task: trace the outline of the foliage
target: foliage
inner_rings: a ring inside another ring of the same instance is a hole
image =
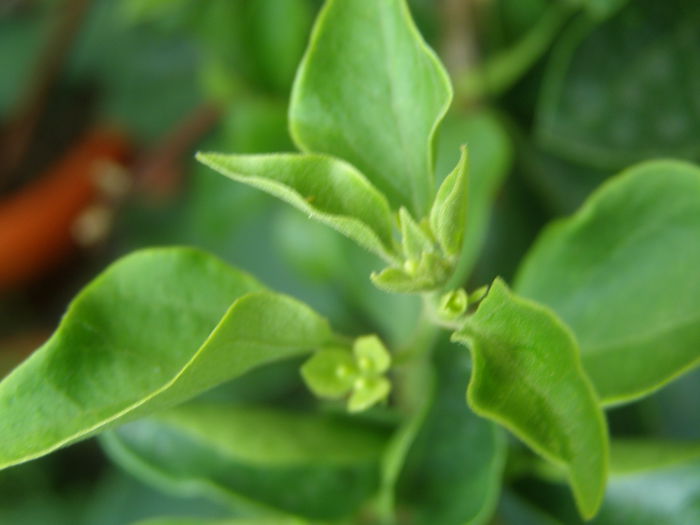
[[[133,475],[167,491],[221,502],[228,517],[206,516],[214,524],[388,523],[485,524],[497,515],[501,523],[692,523],[700,520],[700,439],[679,441],[669,432],[640,432],[634,439],[617,436],[618,404],[631,411],[666,402],[652,395],[700,365],[700,170],[692,130],[697,111],[697,89],[672,98],[665,67],[683,75],[697,35],[691,31],[699,9],[684,0],[671,3],[688,9],[685,18],[652,2],[596,1],[569,3],[496,1],[505,25],[501,35],[482,35],[493,47],[481,69],[449,73],[420,34],[406,0],[327,0],[318,14],[303,58],[299,57],[314,7],[308,1],[212,2],[194,16],[188,2],[127,2],[123,7],[130,24],[156,24],[161,32],[191,34],[193,48],[207,50],[199,82],[212,100],[246,99],[250,104],[227,118],[230,129],[195,156],[200,165],[190,203],[200,203],[175,225],[186,240],[232,254],[268,276],[279,275],[280,263],[267,251],[277,236],[289,263],[316,277],[324,291],[303,296],[313,306],[271,288],[205,250],[183,247],[141,249],[116,261],[78,294],[50,339],[0,382],[0,469],[15,466],[96,435],[110,459]],[[576,213],[529,234],[537,238],[522,259],[492,244],[505,223],[521,223],[518,205],[540,192],[568,210],[586,198]],[[516,114],[520,103],[537,100],[532,137],[494,109],[464,110],[474,100],[490,101]],[[289,133],[299,153],[268,153],[269,148],[290,149],[278,127],[289,88]],[[230,216],[252,216],[256,233],[240,237]],[[297,209],[290,214],[230,181],[261,191]],[[72,74],[96,67],[87,44]],[[144,525],[191,523],[186,516],[138,522]],[[529,86],[537,67],[546,69],[541,90]],[[225,46],[228,20],[235,20],[235,46]],[[522,178],[504,181],[514,155]],[[521,489],[522,479],[543,487],[540,497]],[[647,51],[634,44],[651,32],[658,37]],[[338,302],[369,321],[353,324]],[[651,110],[654,134],[636,121]],[[654,83],[660,95],[639,88],[641,76]],[[621,60],[643,70],[633,74],[618,67]],[[272,98],[263,100],[249,94],[254,85]],[[692,87],[700,70],[691,67],[686,80]],[[591,193],[600,178],[625,167]],[[273,32],[281,15],[291,24]],[[299,278],[297,289],[319,285]],[[599,64],[600,48],[612,49]],[[562,481],[573,495],[561,494]]]

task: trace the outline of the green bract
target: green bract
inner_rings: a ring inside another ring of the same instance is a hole
[[[468,216],[468,162],[466,148],[462,148],[462,153],[456,167],[443,181],[435,197],[428,217],[419,226],[404,207],[399,210],[399,220],[401,229],[404,260],[402,265],[387,268],[381,272],[372,274],[371,279],[379,288],[390,292],[403,293],[411,293],[431,291],[443,287],[454,274],[464,242],[465,223]]]
[[[516,283],[518,292],[550,306],[571,326],[580,344],[584,366],[603,402],[608,404],[631,400],[646,394],[700,363],[700,282],[696,277],[700,264],[700,168],[680,162],[658,161],[640,165],[621,174],[599,189],[574,216],[551,226],[541,236],[525,260]]]
[[[301,373],[309,388],[318,396],[332,399],[342,397],[351,392],[348,402],[348,411],[353,412],[363,411],[387,397],[391,389],[391,382],[384,376],[391,364],[391,356],[381,342],[376,336],[365,336],[357,339],[353,345],[352,352],[339,348],[326,349],[318,352],[302,366]]]

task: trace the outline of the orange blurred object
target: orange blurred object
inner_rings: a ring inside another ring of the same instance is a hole
[[[71,254],[76,246],[73,231],[73,226],[82,213],[101,198],[100,171],[114,163],[121,164],[125,162],[129,150],[125,137],[113,131],[95,130],[86,136],[38,179],[0,202],[0,291],[15,288],[36,278]]]

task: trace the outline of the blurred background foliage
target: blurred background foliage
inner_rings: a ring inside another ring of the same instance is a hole
[[[197,245],[252,273],[272,288],[300,297],[349,334],[377,332],[395,349],[405,345],[420,308],[415,300],[378,292],[366,278],[379,262],[343,238],[263,194],[231,182],[192,161],[196,149],[251,153],[295,150],[286,128],[287,97],[321,0],[6,0],[0,4],[0,376],[4,374],[48,337],[74,293],[111,260],[138,247],[169,244]],[[470,145],[473,192],[471,274],[460,276],[472,289],[499,275],[510,279],[519,260],[545,221],[571,213],[594,188],[631,163],[660,156],[698,160],[700,117],[700,5],[694,0],[410,0],[410,8],[422,33],[447,65],[457,94],[437,144],[438,175],[445,176],[456,161],[460,143]],[[230,516],[231,506],[219,493],[183,482],[161,484],[146,474],[141,481],[111,464],[93,439],[37,461],[0,473],[0,524],[123,524],[161,515],[215,517]],[[454,464],[478,470],[474,450],[460,446],[459,437],[492,431],[467,411],[462,399],[470,364],[453,362],[441,350],[435,360],[441,386],[399,486],[400,507],[419,524],[440,510],[444,524],[459,516],[459,491],[475,490],[460,483]],[[597,524],[688,524],[700,506],[700,464],[649,472],[614,485]],[[609,412],[614,435],[700,439],[700,375],[694,372],[641,402]],[[504,473],[507,482],[493,524],[578,523],[570,498],[557,484],[519,467],[529,455],[512,442]],[[298,381],[297,363],[281,365],[207,394],[210,399],[261,403],[312,404]],[[676,496],[670,500],[650,497],[657,489]],[[424,480],[436,480],[427,493]]]

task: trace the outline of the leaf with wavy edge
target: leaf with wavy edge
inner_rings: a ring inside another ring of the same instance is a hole
[[[501,279],[496,279],[474,315],[467,319],[463,327],[453,334],[453,339],[469,345],[473,359],[473,372],[467,395],[468,403],[476,413],[500,423],[544,457],[564,470],[572,487],[579,511],[586,518],[592,517],[601,505],[607,479],[608,440],[605,420],[592,386],[581,366],[577,344],[569,329],[548,308],[514,295]]]
[[[193,249],[170,248],[139,251],[116,262],[82,291],[72,303],[56,332],[44,345],[0,383],[0,469],[31,460],[112,426],[178,403],[263,364],[297,355],[332,341],[334,337],[327,322],[307,307],[293,299],[267,291],[251,277],[227,265],[213,256]]]
[[[388,197],[393,207],[407,206],[415,217],[423,218],[434,193],[433,162],[433,139],[437,128],[451,102],[452,94],[449,78],[435,54],[425,43],[414,24],[405,0],[328,0],[319,15],[305,56],[298,70],[292,93],[290,109],[290,130],[295,142],[302,151],[326,153],[342,158],[356,166]]]
[[[326,224],[390,262],[397,261],[393,232],[395,222],[386,199],[364,176],[348,163],[325,155],[283,154],[249,155],[231,155],[215,153],[197,153],[197,159],[218,172],[236,181],[258,188],[279,198],[306,213],[310,217]]]

